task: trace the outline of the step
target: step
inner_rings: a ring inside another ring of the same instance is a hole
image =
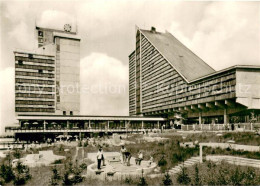
[[[184,162],[184,166],[185,166],[188,165],[186,166],[191,166],[196,164],[196,162]]]
[[[195,162],[199,162],[201,160],[197,159],[189,159],[185,161]]]
[[[182,169],[179,167],[175,167],[170,170],[176,171],[180,171]]]

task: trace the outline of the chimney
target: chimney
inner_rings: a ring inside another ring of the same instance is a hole
[[[156,28],[152,26],[151,28],[151,32],[155,33],[156,32]]]

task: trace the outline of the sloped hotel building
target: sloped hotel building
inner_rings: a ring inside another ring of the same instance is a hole
[[[249,123],[253,117],[255,122],[260,122],[260,66],[250,66],[240,65],[234,66],[218,71],[216,71],[175,38],[170,32],[162,33],[157,31],[153,26],[150,30],[136,29],[136,48],[129,56],[129,114],[132,116],[138,115],[147,116],[158,116],[165,117],[172,124],[212,124],[219,123],[217,124],[238,123]]]

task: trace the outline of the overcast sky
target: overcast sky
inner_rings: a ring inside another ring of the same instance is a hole
[[[106,93],[86,93],[81,95],[81,114],[108,115],[128,115],[128,55],[134,50],[135,38],[135,25],[147,30],[152,26],[156,27],[158,31],[164,32],[166,30],[170,32],[206,62],[216,70],[239,64],[254,65],[260,64],[260,2],[203,2],[155,1],[127,0],[65,1],[59,1],[1,1],[1,7],[0,11],[1,17],[1,67],[0,71],[1,109],[0,123],[3,132],[3,126],[14,122],[14,61],[13,50],[19,49],[33,50],[37,45],[34,30],[35,23],[40,26],[62,29],[64,24],[70,23],[75,31],[77,26],[77,30],[81,38],[81,84],[90,86],[98,85],[102,88],[114,86],[123,87],[120,92]]]

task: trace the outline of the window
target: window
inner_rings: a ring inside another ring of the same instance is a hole
[[[63,111],[63,115],[66,115],[66,111]]]
[[[42,31],[38,31],[38,36],[43,36],[43,32]]]
[[[57,44],[57,51],[60,51],[60,46],[61,45]]]
[[[43,43],[43,39],[41,38],[39,38],[38,41],[39,43]]]
[[[41,69],[38,70],[39,73],[43,73],[43,70]]]
[[[22,60],[18,60],[18,64],[21,65],[23,65],[23,61]]]
[[[73,115],[73,111],[70,111],[70,115]]]
[[[34,55],[30,54],[28,55],[29,59],[32,59],[34,57],[32,56]]]

